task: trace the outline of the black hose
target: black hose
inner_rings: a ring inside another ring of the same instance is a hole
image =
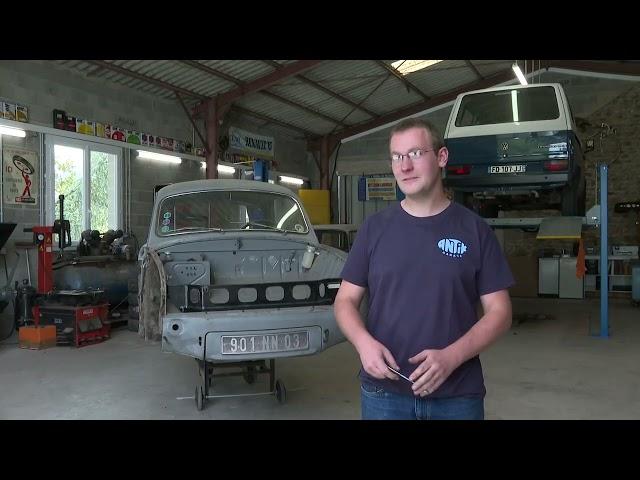
[[[17,303],[17,296],[16,299],[12,298],[11,303],[13,307],[14,311],[14,318],[12,323],[11,321],[11,328],[9,333],[7,336],[0,340],[0,342],[6,340],[12,336],[15,330],[17,322],[16,315],[17,310],[18,312]],[[9,289],[9,283],[7,263],[6,256],[3,255],[4,261],[4,268],[5,272],[6,284],[5,288]]]

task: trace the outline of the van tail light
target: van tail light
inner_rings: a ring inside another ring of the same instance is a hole
[[[470,174],[471,170],[471,165],[461,165],[457,166],[447,166],[447,173],[450,175],[466,175]]]
[[[544,162],[543,167],[544,171],[561,171],[568,170],[569,163],[568,160],[552,160]]]

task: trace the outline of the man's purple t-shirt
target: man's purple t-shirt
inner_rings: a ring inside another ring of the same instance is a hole
[[[407,376],[420,364],[410,364],[408,359],[425,349],[443,349],[463,336],[478,321],[477,308],[481,296],[508,288],[515,283],[509,266],[494,233],[483,219],[465,207],[452,201],[449,206],[439,214],[428,217],[415,217],[409,214],[398,204],[370,216],[362,224],[342,272],[342,279],[369,289],[369,307],[366,325],[371,335],[389,349],[400,367],[400,371]],[[460,365],[430,397],[448,397],[465,395],[484,396],[486,392],[479,357],[477,356]],[[411,384],[405,380],[375,379],[361,369],[360,378],[392,392],[413,395]]]

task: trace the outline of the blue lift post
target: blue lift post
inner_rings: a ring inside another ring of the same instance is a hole
[[[604,164],[599,165],[600,187],[600,338],[608,338],[609,334],[608,321],[608,224],[608,166]]]

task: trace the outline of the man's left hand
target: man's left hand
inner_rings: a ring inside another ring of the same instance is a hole
[[[456,361],[451,352],[447,349],[441,350],[431,350],[427,349],[410,358],[409,362],[413,364],[420,364],[411,374],[409,377],[414,383],[412,387],[414,394],[423,397],[432,393],[439,387],[458,366]]]

